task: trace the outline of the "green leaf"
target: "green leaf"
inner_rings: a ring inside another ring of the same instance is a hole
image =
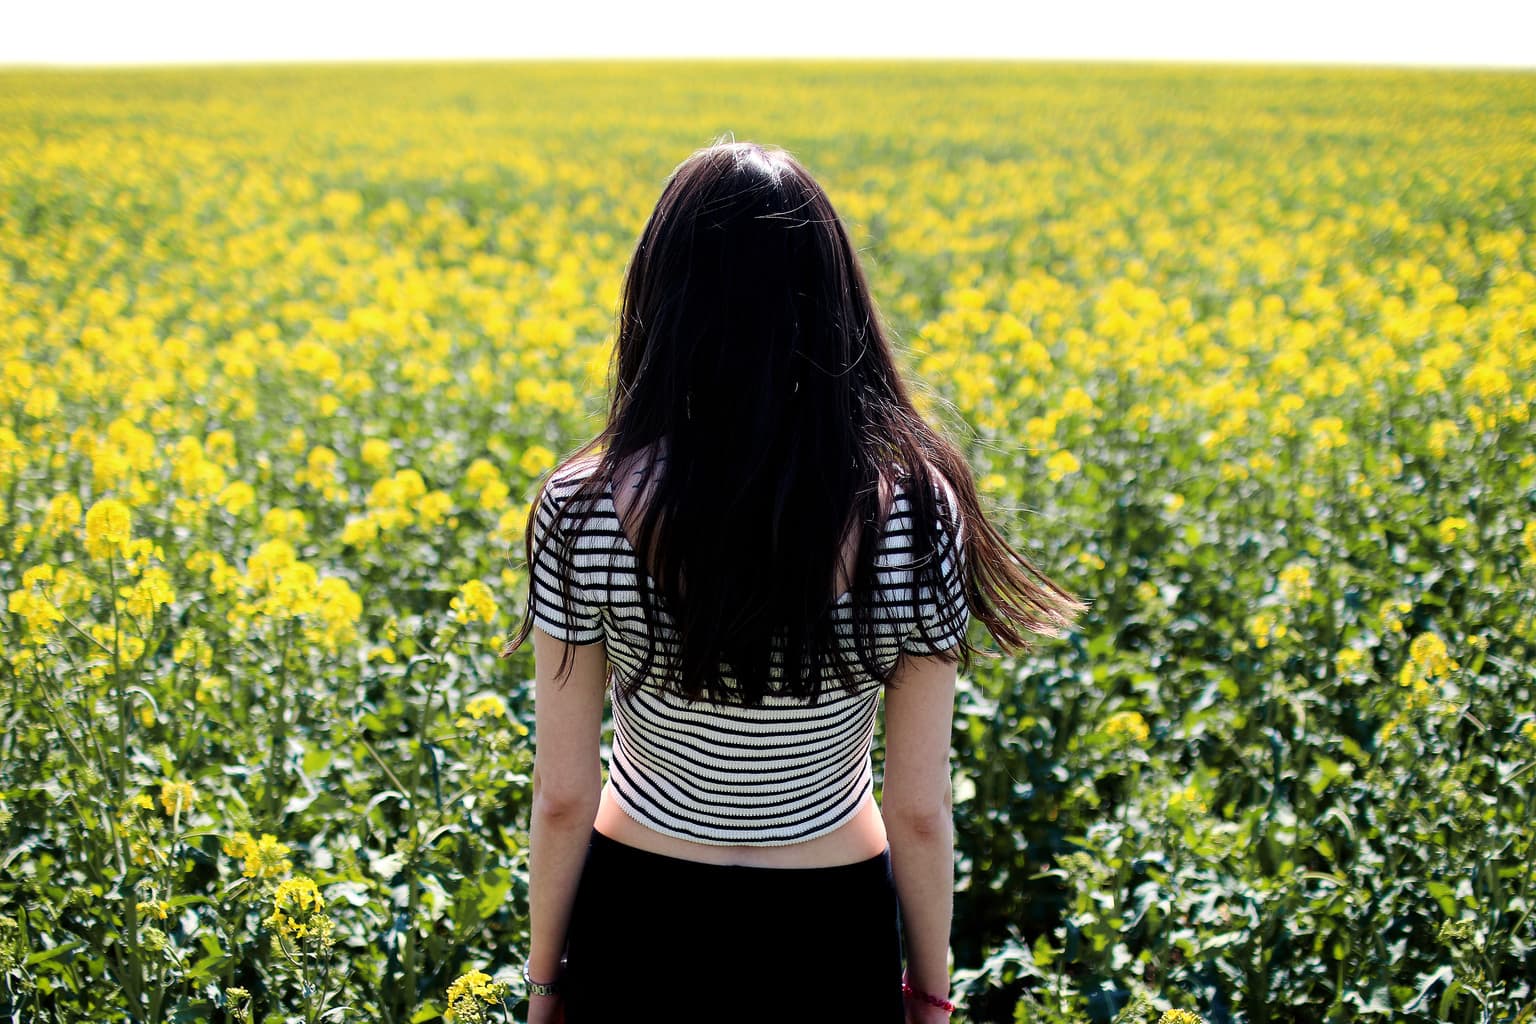
[[[46,950],[41,950],[30,955],[24,961],[25,965],[32,966],[53,960],[83,946],[82,942],[75,941],[64,943]]]

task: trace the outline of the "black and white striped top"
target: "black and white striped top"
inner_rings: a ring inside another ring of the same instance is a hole
[[[634,819],[662,833],[712,845],[789,845],[829,833],[854,815],[873,788],[871,751],[880,686],[874,679],[852,696],[833,683],[811,708],[804,700],[770,694],[762,707],[723,706],[681,698],[656,685],[642,685],[631,700],[613,700],[614,737],[608,764],[609,779],[620,806]],[[642,662],[649,630],[659,628],[663,651],[674,625],[663,609],[660,624],[647,621],[637,589],[640,561],[617,516],[611,483],[594,504],[586,524],[565,503],[596,463],[564,465],[552,475],[532,520],[535,559],[530,588],[534,624],[555,638],[578,644],[603,642],[613,670],[627,680]],[[881,666],[889,667],[903,651],[921,653],[954,647],[964,636],[970,617],[961,586],[959,532],[941,516],[943,593],[921,593],[922,624],[911,619],[913,526],[905,492],[897,485],[877,553],[878,595],[873,612]],[[834,607],[837,633],[852,644],[850,594],[843,594]],[[561,545],[550,543],[555,526],[574,541],[570,560],[560,558]],[[560,576],[570,578],[571,601],[561,601]],[[933,647],[917,640],[922,627]]]

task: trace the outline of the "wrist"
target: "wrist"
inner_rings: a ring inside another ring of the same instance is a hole
[[[565,961],[562,959],[558,968],[548,972],[533,972],[529,962],[525,962],[522,969],[522,977],[526,993],[531,997],[556,995],[560,993],[564,971]]]
[[[943,996],[915,987],[910,981],[908,974],[904,970],[902,980],[902,990],[905,997],[941,1010],[951,1014],[957,1007],[955,1003]]]

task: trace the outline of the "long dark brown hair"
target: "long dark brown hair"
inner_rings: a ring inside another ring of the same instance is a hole
[[[1005,651],[1028,650],[1030,632],[1058,636],[1088,605],[1046,578],[989,523],[980,507],[972,471],[962,452],[920,416],[903,381],[850,237],[823,189],[789,153],[746,141],[700,148],[674,169],[640,237],[625,276],[609,385],[610,406],[606,427],[562,464],[592,459],[596,466],[566,502],[579,520],[589,516],[621,465],[637,464],[651,491],[633,535],[642,562],[636,585],[651,623],[658,604],[649,575],[675,624],[675,642],[658,651],[653,633],[643,664],[618,686],[622,697],[648,679],[694,700],[703,694],[716,703],[759,704],[767,692],[814,700],[831,679],[852,690],[877,679],[889,685],[896,666],[876,663],[873,603],[878,585],[876,557],[883,521],[881,478],[906,485],[913,532],[912,613],[917,614],[920,591],[944,594],[942,543],[958,535],[965,602]],[[835,572],[855,523],[860,536],[851,588],[854,641],[850,655],[834,634]],[[533,625],[535,574],[529,571],[529,610],[500,655],[506,658],[526,640]],[[978,649],[967,640],[943,655],[967,668]],[[537,565],[532,514],[524,546],[528,566]],[[555,528],[548,542],[569,544],[570,536]],[[568,648],[556,676],[567,674]],[[547,477],[532,501],[537,510]]]

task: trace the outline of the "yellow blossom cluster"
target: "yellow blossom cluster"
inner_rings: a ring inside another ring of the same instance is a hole
[[[1460,668],[1459,662],[1450,656],[1445,642],[1436,634],[1427,632],[1415,636],[1409,646],[1409,656],[1400,669],[1398,680],[1400,684],[1410,689],[1409,702],[1415,707],[1422,707],[1432,699],[1431,681],[1444,679]]]
[[[152,616],[156,609],[170,605],[175,597],[169,573],[163,567],[151,567],[146,569],[140,579],[130,585],[119,588],[119,593],[125,600],[125,605],[129,613],[140,618]]]
[[[271,878],[285,874],[292,869],[292,863],[288,856],[292,849],[270,834],[263,834],[258,840],[245,831],[238,831],[220,845],[225,854],[242,860],[242,873],[245,877],[258,878]]]
[[[332,922],[324,913],[324,901],[314,881],[304,876],[284,880],[278,884],[273,896],[273,911],[262,921],[284,939],[296,943],[310,942],[328,947],[331,940]]]
[[[304,466],[299,468],[294,475],[295,482],[311,488],[317,492],[321,500],[333,503],[345,501],[349,495],[341,479],[340,456],[333,448],[319,444],[308,452]]]
[[[1192,1012],[1178,1009],[1165,1010],[1156,1024],[1204,1024],[1203,1020],[1199,1015]]]
[[[1189,783],[1170,792],[1167,799],[1167,805],[1170,810],[1182,810],[1197,813],[1205,813],[1210,808],[1205,795],[1207,791],[1197,784]]]
[[[25,625],[26,631],[24,641],[31,644],[42,644],[53,635],[55,628],[64,620],[64,612],[46,596],[33,590],[29,587],[11,591],[7,596],[6,609],[13,615],[18,616]]]
[[[1400,599],[1391,599],[1382,603],[1378,610],[1378,615],[1381,625],[1381,629],[1384,634],[1400,634],[1404,632],[1403,617],[1412,610],[1413,606],[1410,602]]]
[[[301,622],[303,641],[316,644],[333,653],[355,640],[363,602],[346,580],[338,576],[321,577],[313,565],[299,559],[291,542],[279,538],[263,542],[249,555],[246,571],[219,578],[225,589],[235,589],[240,597],[234,604],[231,625],[235,637],[243,636],[259,623],[280,624],[291,619]],[[218,563],[213,571],[217,577],[226,567]]]
[[[488,718],[504,718],[506,714],[505,702],[499,697],[495,695],[484,695],[474,698],[467,702],[464,708],[464,715],[459,720],[458,724],[462,727],[470,724],[471,720],[476,722]]]
[[[444,1019],[459,1024],[479,1024],[490,1020],[489,1009],[500,1004],[509,993],[509,987],[506,983],[493,980],[489,975],[477,970],[472,970],[456,978],[450,985],[447,994],[448,1007],[444,1012]]]
[[[1366,652],[1353,648],[1344,648],[1335,653],[1334,662],[1335,671],[1342,676],[1347,676],[1361,669],[1367,660]]]
[[[139,901],[135,904],[137,912],[153,919],[163,921],[169,917],[170,905],[166,900],[155,899],[157,900]]]
[[[1143,743],[1150,737],[1150,730],[1144,718],[1140,713],[1132,711],[1115,712],[1106,719],[1103,728],[1105,734],[1112,737],[1124,735],[1130,737],[1134,743]]]
[[[166,815],[187,814],[193,807],[196,797],[195,789],[190,782],[168,780],[162,783],[159,795],[161,805]]]
[[[1273,611],[1265,610],[1252,614],[1247,621],[1247,631],[1253,642],[1255,647],[1262,649],[1274,642],[1285,637],[1289,631],[1289,626],[1280,620]]]
[[[478,622],[488,623],[492,621],[496,613],[496,607],[494,595],[489,586],[480,580],[469,580],[461,586],[458,594],[450,600],[450,605],[455,621],[466,624]]]
[[[120,554],[123,545],[129,540],[132,523],[131,513],[127,504],[115,498],[105,498],[92,505],[85,515],[85,544],[87,552],[94,558],[106,558],[114,554]]]
[[[1470,525],[1468,519],[1458,516],[1452,516],[1441,519],[1437,525],[1437,532],[1440,542],[1447,546],[1455,545],[1462,534]]]
[[[1290,605],[1305,605],[1311,598],[1313,587],[1313,579],[1310,567],[1302,563],[1294,563],[1283,568],[1279,575],[1280,590]]]

